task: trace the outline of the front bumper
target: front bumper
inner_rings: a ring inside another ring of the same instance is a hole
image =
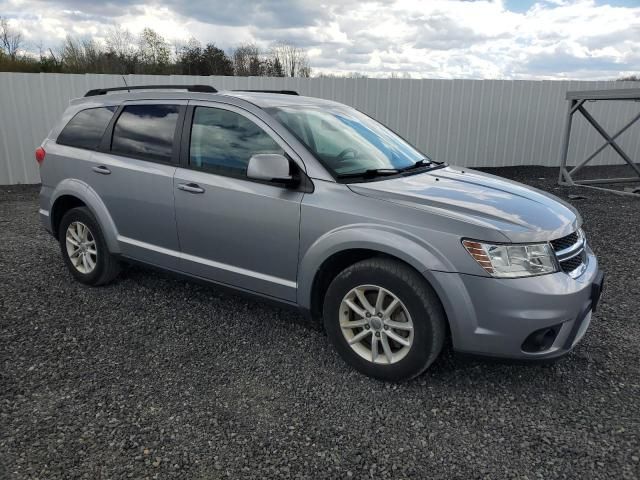
[[[587,268],[576,280],[563,272],[533,277],[513,279],[502,279],[455,273],[429,272],[433,284],[443,303],[450,325],[454,350],[470,354],[517,359],[547,359],[560,356],[570,351],[580,340],[588,328],[595,305],[599,299],[603,278],[593,252],[587,247]],[[523,348],[523,343],[533,332],[554,327],[555,337],[550,345],[539,351],[528,351]]]

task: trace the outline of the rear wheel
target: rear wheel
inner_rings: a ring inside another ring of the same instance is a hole
[[[324,301],[323,316],[326,330],[331,341],[343,358],[359,371],[373,377],[388,380],[404,380],[419,375],[435,360],[442,348],[446,331],[445,316],[439,300],[424,278],[405,264],[387,258],[372,258],[352,265],[337,275],[328,288]]]
[[[82,283],[95,286],[105,284],[113,280],[118,274],[120,270],[119,262],[108,250],[101,230],[92,213],[85,207],[77,207],[69,210],[63,217],[58,230],[60,247],[65,263],[74,277]]]

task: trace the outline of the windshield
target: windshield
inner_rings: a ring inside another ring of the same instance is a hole
[[[392,131],[364,114],[350,107],[282,106],[267,110],[284,125],[337,177],[350,176],[373,171],[391,173],[408,168],[426,157]]]

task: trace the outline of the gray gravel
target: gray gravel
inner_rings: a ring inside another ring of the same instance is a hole
[[[337,357],[322,332],[293,312],[137,267],[128,268],[114,285],[91,289],[74,282],[63,266],[56,242],[38,226],[36,187],[1,187],[0,201],[0,478],[275,478],[640,478],[640,284],[637,277],[640,270],[640,200],[591,191],[556,187],[554,168],[509,168],[497,172],[567,197],[567,193],[582,193],[589,198],[572,202],[583,212],[588,236],[608,276],[602,305],[585,339],[573,353],[553,365],[513,365],[465,359],[447,353],[424,375],[407,384],[385,384],[356,374]]]

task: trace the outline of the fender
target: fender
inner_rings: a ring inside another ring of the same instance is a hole
[[[117,237],[118,234],[117,229],[105,205],[98,195],[89,185],[82,181],[77,179],[65,179],[58,184],[51,195],[50,210],[52,211],[56,201],[62,196],[67,195],[73,196],[82,201],[96,218],[100,226],[108,248],[110,252],[116,254],[120,253],[120,249]]]
[[[341,251],[352,249],[367,249],[377,251],[401,259],[421,273],[430,270],[449,272],[456,270],[446,257],[436,250],[424,240],[403,230],[384,225],[374,224],[353,224],[334,229],[326,233],[315,241],[304,253],[299,263],[297,301],[300,307],[307,309],[311,307],[311,297],[314,279],[322,264],[331,256]]]

